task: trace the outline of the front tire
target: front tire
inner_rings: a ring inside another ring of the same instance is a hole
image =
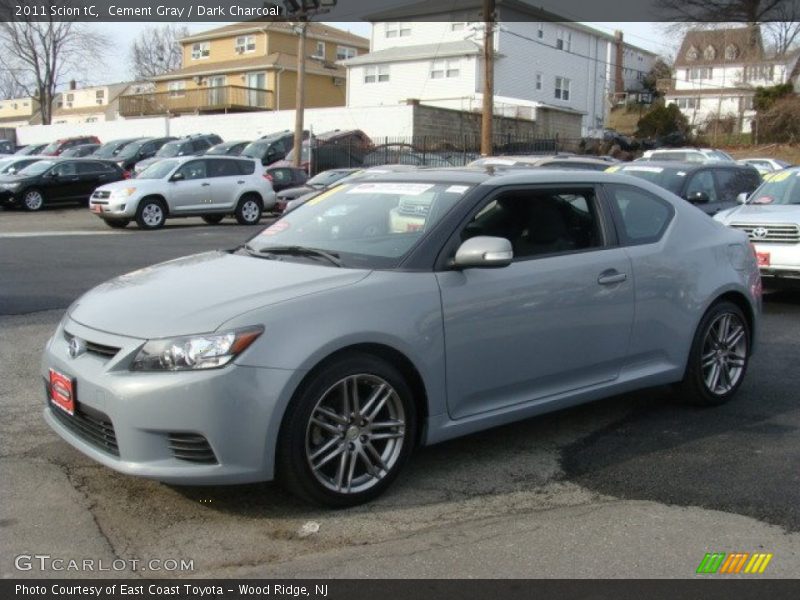
[[[700,406],[712,406],[724,404],[733,397],[744,379],[749,361],[751,342],[751,333],[749,324],[742,311],[738,306],[726,300],[715,304],[705,314],[696,331],[683,381],[676,387],[681,400],[687,403]]]
[[[390,364],[370,354],[352,353],[337,358],[324,366],[301,387],[287,410],[278,443],[277,468],[278,479],[291,492],[311,502],[332,507],[350,507],[369,501],[383,493],[394,480],[411,453],[416,435],[416,412],[411,390],[401,374]]]
[[[247,194],[240,199],[235,210],[235,218],[240,225],[253,225],[258,224],[261,218],[263,210],[260,198],[251,194]]]
[[[137,224],[141,229],[150,230],[154,230],[163,227],[166,216],[166,209],[163,202],[157,198],[145,198],[139,204],[136,214],[136,220]]]
[[[25,191],[23,195],[21,204],[24,209],[28,211],[38,211],[42,209],[45,201],[43,193],[39,190],[35,188],[30,189]]]
[[[106,219],[105,222],[109,227],[116,229],[122,229],[126,227],[130,223],[130,219]]]

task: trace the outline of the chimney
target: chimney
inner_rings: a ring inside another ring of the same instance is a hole
[[[69,81],[69,90],[72,91],[76,90],[76,82],[74,79]]]
[[[614,90],[615,94],[621,94],[625,92],[624,86],[625,87],[623,74],[624,54],[623,32],[620,30],[616,30],[614,34],[615,52],[614,81]]]

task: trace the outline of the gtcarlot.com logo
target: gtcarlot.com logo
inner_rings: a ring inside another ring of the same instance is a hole
[[[717,552],[712,553],[706,553],[696,571],[697,574],[763,574],[771,560],[774,554],[770,553],[757,553],[735,552],[731,553]]]
[[[14,567],[20,571],[29,571],[33,570],[44,571],[104,572],[115,571],[194,571],[194,559],[150,559],[146,560],[133,558],[129,559],[116,559],[109,561],[103,559],[58,557],[42,554],[21,554],[14,557]]]

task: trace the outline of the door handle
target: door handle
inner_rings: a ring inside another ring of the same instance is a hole
[[[601,273],[597,280],[598,284],[603,285],[611,285],[623,282],[627,279],[627,275],[625,273],[621,273],[615,270],[608,270]]]
[[[201,187],[206,187],[211,185],[211,184],[207,182],[200,184],[203,186]]]
[[[243,184],[246,182],[243,180],[239,180],[238,179],[237,184]]]

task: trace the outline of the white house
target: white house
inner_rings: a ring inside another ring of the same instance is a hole
[[[494,78],[495,114],[535,119],[538,108],[562,113],[579,124],[574,135],[598,135],[605,125],[609,102],[614,96],[640,90],[642,78],[649,72],[656,58],[652,52],[624,43],[621,33],[611,35],[577,23],[557,21],[557,16],[519,2],[505,2],[497,5],[498,23],[494,36],[495,60]],[[412,99],[430,105],[469,111],[481,111],[483,82],[483,27],[478,10],[460,3],[459,10],[426,14],[418,5],[406,8],[411,13],[423,13],[411,21],[381,21],[403,15],[384,13],[370,17],[373,23],[369,53],[342,62],[347,68],[347,106],[399,105]]]
[[[747,133],[751,131],[751,122],[754,117],[753,100],[757,87],[766,87],[792,82],[800,56],[800,52],[795,52],[783,57],[767,58],[759,28],[740,27],[730,29],[708,30],[695,30],[687,32],[675,61],[673,79],[665,94],[666,104],[675,103],[695,130],[704,131],[720,120],[730,120],[736,132]]]

